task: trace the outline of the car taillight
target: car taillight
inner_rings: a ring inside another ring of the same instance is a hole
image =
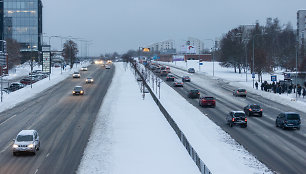
[[[235,118],[232,118],[233,123],[235,120]]]
[[[247,122],[247,118],[245,118],[245,122]]]
[[[240,91],[237,91],[237,95],[239,92]]]
[[[201,94],[199,93],[198,93],[199,95]]]
[[[263,109],[260,109],[260,111],[263,111]]]
[[[249,111],[252,111],[252,109],[249,109]]]

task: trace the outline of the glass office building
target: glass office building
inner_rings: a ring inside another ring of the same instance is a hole
[[[41,51],[41,46],[42,24],[42,4],[41,0],[3,0],[3,39],[8,39],[10,38],[15,40],[20,43],[22,53],[23,52],[37,52]]]

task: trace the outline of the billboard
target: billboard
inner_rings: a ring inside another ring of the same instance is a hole
[[[184,61],[185,59],[184,60],[185,56],[183,55],[173,55],[172,60],[175,61]]]

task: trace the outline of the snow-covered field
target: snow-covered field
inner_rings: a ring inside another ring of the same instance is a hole
[[[148,93],[143,101],[139,85],[138,85],[132,72],[128,67],[126,72],[122,63],[116,63],[116,71],[111,85],[105,97],[98,116],[93,128],[93,130],[77,173],[82,174],[94,173],[105,174],[174,174],[185,174],[200,173],[197,167],[193,162],[189,155],[164,117],[150,95]]]
[[[246,88],[248,92],[250,92],[279,103],[290,106],[300,111],[305,112],[304,108],[306,107],[306,97],[303,99],[301,96],[296,102],[295,98],[295,94],[288,95],[287,93],[281,94],[276,94],[269,92],[261,91],[259,82],[259,89],[257,90],[253,88],[253,82],[252,75],[248,71],[247,78],[247,83],[246,80],[246,74],[244,73],[241,74],[235,73],[233,68],[225,68],[220,66],[218,61],[214,63],[214,77],[213,74],[213,62],[203,62],[199,69],[198,61],[188,61],[187,63],[183,61],[176,62],[159,62],[159,63],[167,65],[175,66],[186,70],[191,67],[196,69],[196,73],[190,75],[194,83],[199,84],[207,84],[207,78],[216,79],[222,80],[229,83],[231,85],[237,87]],[[266,82],[271,83],[271,74],[263,74],[263,81],[268,81]],[[282,74],[280,72],[273,74],[276,75],[278,80],[283,80],[284,78]],[[179,75],[186,75],[186,73],[176,69],[171,70]],[[202,75],[207,76],[205,80]],[[257,74],[255,79],[257,81]]]
[[[29,85],[23,88],[13,92],[9,93],[10,94],[3,93],[3,101],[0,106],[0,112],[4,111],[4,110],[12,108],[22,102],[28,99],[29,99],[50,87],[51,87],[70,76],[74,71],[78,71],[81,67],[82,66],[87,66],[91,63],[87,62],[82,62],[82,65],[74,66],[71,70],[68,66],[65,71],[64,69],[61,74],[61,68],[56,68],[52,67],[52,72],[50,78],[46,78],[37,82],[32,85],[32,89],[30,85]],[[18,77],[27,76],[30,71],[30,66],[28,65],[25,65],[17,67],[15,73],[13,72],[15,71],[10,72],[10,75],[5,77],[5,78],[10,79],[14,79]],[[39,67],[35,67],[34,69],[39,69]]]

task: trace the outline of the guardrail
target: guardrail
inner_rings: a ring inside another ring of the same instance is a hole
[[[190,156],[193,160],[199,169],[201,173],[202,174],[212,174],[208,168],[203,161],[202,161],[197,153],[189,142],[185,135],[184,134],[180,129],[176,123],[172,118],[171,116],[163,106],[150,87],[146,82],[143,76],[139,71],[137,67],[137,63],[133,61],[132,65],[135,70],[135,74],[137,73],[142,79],[142,83],[143,81],[144,85],[149,91],[153,99],[168,122],[171,126],[186,149]]]

